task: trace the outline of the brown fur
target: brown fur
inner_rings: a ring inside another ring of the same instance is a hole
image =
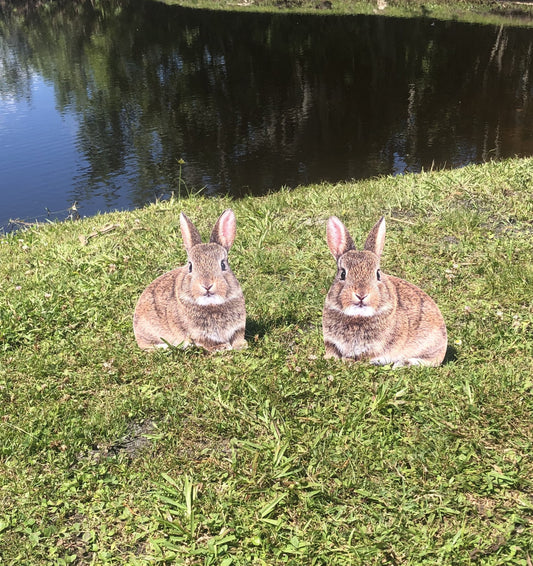
[[[234,241],[236,226],[234,213],[228,209],[219,218],[213,229],[210,243],[203,244],[196,228],[184,214],[179,215],[183,240],[188,254],[188,261],[186,265],[168,272],[155,279],[141,294],[135,310],[133,323],[135,336],[139,347],[145,350],[179,344],[200,346],[208,350],[239,349],[247,346],[244,336],[246,316],[244,299],[241,288],[228,263],[227,253]]]
[[[435,302],[423,291],[409,282],[380,272],[380,257],[383,249],[385,236],[385,222],[383,218],[378,221],[367,238],[363,251],[356,251],[351,237],[339,218],[331,217],[328,221],[327,238],[329,248],[337,262],[338,272],[325,300],[323,315],[323,331],[326,353],[326,357],[360,360],[367,360],[374,364],[417,365],[439,366],[442,362],[446,353],[447,335],[444,320]]]

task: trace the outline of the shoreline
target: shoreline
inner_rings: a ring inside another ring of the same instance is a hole
[[[524,2],[488,2],[482,0],[478,2],[448,2],[444,0],[429,2],[402,0],[395,1],[375,0],[357,0],[353,2],[346,0],[245,0],[241,2],[218,0],[156,0],[169,5],[174,5],[192,9],[215,10],[279,14],[332,15],[338,16],[347,15],[370,15],[405,18],[423,18],[444,20],[475,24],[516,26],[521,27],[533,27],[533,4]]]

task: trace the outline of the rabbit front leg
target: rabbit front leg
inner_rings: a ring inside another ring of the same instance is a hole
[[[339,349],[333,342],[325,341],[325,353],[324,358],[327,359],[333,358],[336,359],[341,359],[342,355]]]
[[[238,350],[242,349],[247,348],[248,344],[244,336],[244,328],[243,330],[236,333],[231,342],[233,349]]]

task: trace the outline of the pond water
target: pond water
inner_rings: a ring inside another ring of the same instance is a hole
[[[10,219],[59,218],[75,201],[81,215],[115,209],[134,208],[173,192],[202,189],[207,193],[260,194],[287,186],[458,166],[500,157],[533,155],[533,30],[442,22],[425,19],[396,19],[379,16],[328,16],[267,15],[189,10],[147,0],[102,0],[98,2],[66,2],[38,8],[0,9],[0,226],[8,228]]]

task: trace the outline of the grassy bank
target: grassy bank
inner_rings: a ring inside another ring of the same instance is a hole
[[[166,3],[194,8],[222,10],[252,11],[283,13],[307,13],[349,15],[383,15],[393,17],[422,17],[445,20],[455,20],[464,22],[497,25],[510,25],[529,26],[533,25],[533,6],[527,2],[484,0],[457,0],[453,1],[441,0],[365,0],[161,0]]]
[[[530,565],[533,558],[533,260],[533,159],[445,171],[307,188],[239,201],[200,199],[164,202],[133,212],[111,214],[19,232],[0,239],[1,294],[0,299],[0,564],[143,564],[167,562],[222,565],[269,564],[501,564]],[[331,213],[343,218],[358,243],[382,213],[389,221],[382,270],[413,280],[436,299],[448,323],[450,349],[447,361],[441,368],[393,369],[323,360],[320,311],[335,269],[325,242],[325,221]],[[131,324],[134,305],[142,289],[159,274],[185,261],[178,226],[178,211],[184,210],[205,234],[218,214],[229,205],[236,211],[239,232],[230,259],[247,298],[249,349],[209,356],[195,348],[146,354],[135,345]]]

